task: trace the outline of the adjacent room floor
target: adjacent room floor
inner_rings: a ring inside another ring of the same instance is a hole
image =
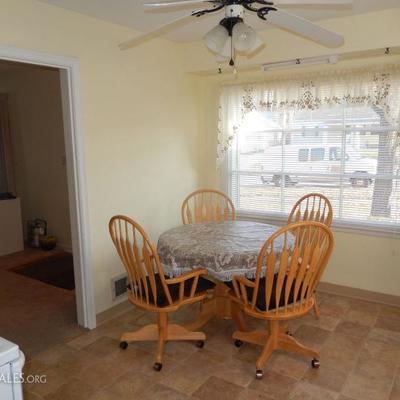
[[[234,346],[231,339],[233,328],[232,321],[213,321],[205,327],[208,339],[203,349],[199,349],[192,343],[174,342],[168,343],[162,371],[156,373],[152,368],[154,360],[155,343],[132,343],[127,350],[119,350],[119,336],[122,331],[133,330],[153,320],[153,316],[133,308],[98,327],[73,339],[49,348],[36,356],[26,364],[25,373],[47,374],[47,384],[25,385],[26,399],[79,400],[143,399],[182,400],[186,399],[225,400],[273,400],[400,400],[400,308],[370,303],[332,295],[320,294],[322,316],[319,321],[312,315],[292,323],[290,327],[296,338],[319,349],[321,366],[318,370],[310,369],[310,361],[294,355],[277,352],[268,363],[262,380],[255,380],[255,360],[261,349],[246,343],[239,349]],[[187,321],[194,316],[194,307],[187,307],[174,315],[172,319],[180,322]]]
[[[0,336],[19,344],[28,359],[50,347],[80,335],[83,330],[78,327],[76,317],[75,291],[62,289],[19,274],[14,271],[24,265],[62,255],[64,252],[57,250],[46,252],[35,249],[26,249],[25,251],[7,256],[0,257]]]

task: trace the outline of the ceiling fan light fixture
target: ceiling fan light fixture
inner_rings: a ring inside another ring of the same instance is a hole
[[[215,53],[223,55],[224,50],[229,42],[229,34],[226,28],[222,25],[218,25],[210,30],[204,37],[204,41],[206,45],[209,49]]]
[[[247,51],[247,54],[250,54],[254,52],[264,45],[264,42],[257,32],[254,31],[254,35]]]
[[[220,55],[221,54],[216,54],[215,59],[216,62],[219,63],[228,63],[230,59],[229,55],[228,57]]]
[[[218,54],[222,57],[227,58],[231,58],[232,56],[232,37],[228,36],[228,38],[225,43],[224,47],[222,49]]]
[[[236,50],[240,52],[246,53],[250,53],[254,51],[261,46],[263,42],[255,30],[249,26],[242,22],[238,22],[233,28],[232,33],[233,44]]]

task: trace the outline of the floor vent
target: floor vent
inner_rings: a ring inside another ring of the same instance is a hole
[[[127,275],[125,274],[112,279],[112,296],[113,300],[114,300],[118,299],[126,294],[128,282]]]

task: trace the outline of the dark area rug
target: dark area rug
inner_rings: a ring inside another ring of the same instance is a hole
[[[29,264],[13,269],[13,272],[38,280],[50,285],[69,290],[74,290],[75,288],[73,262],[72,254],[66,253],[64,254],[39,260]]]

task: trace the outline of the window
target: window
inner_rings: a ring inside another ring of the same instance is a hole
[[[259,111],[255,110],[246,114],[233,142],[230,152],[229,175],[231,195],[238,211],[284,215],[288,214],[296,200],[309,192],[318,192],[327,196],[332,203],[335,221],[345,220],[352,221],[357,225],[371,224],[400,225],[400,137],[398,126],[393,126],[378,108],[368,105],[340,105],[315,109],[295,110]]]
[[[341,157],[341,152],[339,147],[330,147],[329,152],[329,160],[332,161],[340,161]]]
[[[323,148],[312,148],[311,151],[311,161],[323,161],[325,156],[325,149]]]
[[[306,162],[308,161],[309,153],[309,149],[299,149],[298,157],[298,161],[302,162]]]

